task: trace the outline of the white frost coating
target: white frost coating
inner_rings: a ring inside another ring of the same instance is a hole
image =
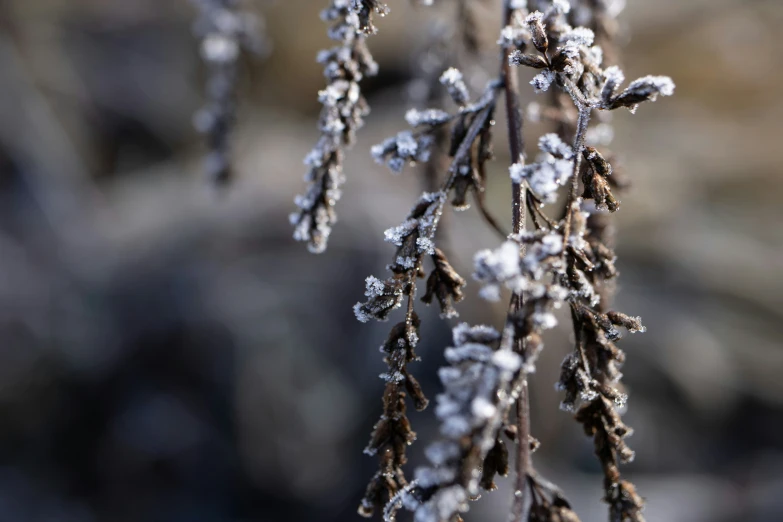
[[[522,360],[519,355],[509,350],[499,350],[494,352],[492,358],[492,363],[502,371],[511,373],[515,372],[520,368]]]
[[[362,303],[356,303],[353,308],[354,313],[358,321],[363,323],[367,323],[371,317],[370,315],[365,312],[362,308]]]
[[[501,290],[499,285],[495,284],[487,284],[479,290],[479,296],[483,299],[492,302],[496,302],[500,301],[501,297]]]
[[[520,258],[519,245],[511,241],[506,241],[496,250],[482,250],[475,255],[474,260],[477,271],[487,272],[494,280],[503,281],[520,274],[519,264]]]
[[[604,70],[604,77],[605,81],[601,95],[602,99],[608,101],[615,94],[617,87],[625,81],[625,77],[621,69],[617,66],[610,66]]]
[[[670,77],[664,76],[653,76],[649,75],[635,80],[628,85],[628,91],[634,91],[644,89],[651,89],[664,96],[670,96],[674,94],[675,85]],[[656,98],[650,97],[652,101]]]
[[[556,133],[549,133],[540,137],[538,145],[541,150],[557,157],[561,157],[565,159],[570,159],[574,157],[573,148],[562,141],[562,140]]]
[[[624,73],[622,71],[618,66],[614,65],[609,67],[604,70],[604,76],[607,81],[611,81],[617,84],[621,84],[625,79]]]
[[[478,281],[484,283],[484,288],[479,292],[482,298],[492,301],[499,300],[500,292],[499,285],[504,285],[514,292],[521,292],[526,287],[526,280],[521,276],[520,266],[519,245],[512,241],[506,241],[496,250],[484,250],[476,253],[474,257],[474,264],[475,270],[472,276]]]
[[[456,368],[447,366],[439,369],[438,374],[439,378],[444,385],[448,385],[456,380],[460,378],[461,374],[460,370]]]
[[[440,428],[440,433],[446,437],[457,438],[465,435],[470,432],[470,423],[466,417],[458,415],[453,415],[445,418]]]
[[[593,45],[595,37],[593,31],[584,27],[576,27],[560,36],[560,42],[564,43],[567,42],[572,42],[578,45],[589,47]]]
[[[416,240],[418,252],[424,254],[429,255],[433,255],[435,252],[435,246],[434,242],[430,239],[426,237],[420,237]]]
[[[550,233],[545,236],[539,241],[528,246],[527,250],[522,262],[526,270],[532,274],[534,278],[540,277],[542,268],[539,264],[547,258],[557,256],[562,252],[562,244],[563,240],[562,236],[556,233]],[[534,294],[533,297],[541,297]]]
[[[408,256],[404,257],[398,255],[396,259],[396,264],[407,270],[412,268],[416,266],[416,259]]]
[[[452,329],[452,333],[453,341],[456,346],[460,346],[471,340],[476,340],[480,339],[486,342],[490,342],[498,340],[500,338],[500,334],[492,327],[484,325],[479,325],[471,326],[467,323],[461,323]]]
[[[573,168],[573,160],[557,159],[550,155],[544,161],[524,166],[518,163],[512,165],[509,170],[512,180],[517,183],[521,183],[523,179],[526,180],[532,191],[544,201],[550,203],[555,201],[557,191],[567,180],[571,176]]]
[[[485,420],[491,418],[497,412],[497,408],[485,397],[476,397],[471,404],[471,411],[476,418]]]
[[[541,23],[544,16],[543,12],[538,11],[534,11],[526,16],[524,20],[524,23],[530,26],[536,24]]]
[[[445,350],[444,355],[447,361],[453,364],[459,363],[467,360],[480,361],[486,361],[490,359],[493,353],[491,349],[485,345],[476,343],[467,343],[457,347],[450,347]]]
[[[600,66],[603,62],[604,54],[603,49],[598,45],[593,45],[588,49],[589,53],[592,57],[596,64]]]
[[[414,473],[414,477],[416,481],[421,487],[426,488],[443,483],[452,482],[455,478],[455,470],[450,468],[426,468],[422,467],[416,469]]]
[[[463,78],[462,73],[457,69],[452,67],[446,70],[441,76],[439,80],[441,84],[445,86],[450,95],[456,103],[463,104],[468,100],[469,96],[468,90]]]
[[[398,383],[404,381],[405,379],[404,375],[398,371],[388,372],[382,373],[378,376],[387,382],[393,382]]]
[[[416,471],[415,476],[419,484],[426,484],[433,488],[432,496],[422,505],[412,505],[416,522],[440,522],[453,519],[455,515],[467,510],[466,500],[479,494],[480,473],[475,472],[466,477],[461,457],[465,451],[479,451],[482,459],[493,446],[502,422],[503,401],[500,396],[508,396],[513,378],[521,363],[520,357],[509,350],[495,351],[496,342],[500,340],[500,333],[488,326],[470,326],[464,322],[453,329],[454,347],[447,349],[446,357],[452,364],[438,371],[446,391],[436,397],[436,415],[441,422],[440,433],[446,439],[429,446],[425,452],[430,465]]]
[[[410,131],[402,131],[397,135],[396,140],[397,151],[400,156],[412,157],[416,154],[418,147],[417,142],[413,135]]]
[[[533,314],[531,318],[535,327],[539,328],[543,330],[554,329],[557,325],[557,321],[555,317],[552,313],[546,312],[537,312]]]
[[[418,227],[418,221],[413,219],[408,219],[403,224],[387,229],[384,233],[384,240],[397,246],[401,246],[404,239],[412,233]]]
[[[365,292],[365,296],[372,298],[376,297],[383,294],[385,286],[384,282],[373,276],[368,276],[365,280],[366,287]]]
[[[431,463],[437,466],[444,465],[447,461],[458,458],[460,455],[460,449],[457,443],[450,441],[438,441],[431,444],[425,449],[425,455]]]
[[[425,110],[411,109],[406,112],[405,118],[407,123],[412,126],[415,127],[422,125],[438,125],[449,121],[451,118],[450,114],[442,110],[436,109],[427,109]]]
[[[552,71],[547,69],[536,75],[529,83],[533,86],[536,93],[546,92],[554,81],[556,74]]]

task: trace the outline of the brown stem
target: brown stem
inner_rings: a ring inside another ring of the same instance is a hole
[[[581,166],[582,154],[585,144],[586,132],[589,124],[591,113],[591,108],[587,104],[578,106],[579,114],[575,139],[573,148],[575,156],[574,161],[574,167],[571,179],[571,187],[568,196],[566,207],[565,225],[563,232],[563,257],[565,257],[571,229],[573,212],[572,207],[578,196],[579,180],[579,174]],[[577,87],[573,86],[574,90]]]
[[[529,403],[527,383],[527,377],[523,369],[520,373],[519,394],[517,398],[517,457],[516,484],[511,516],[513,522],[520,522],[527,519],[527,478],[530,467],[529,422]],[[501,47],[501,76],[505,92],[505,102],[509,145],[512,163],[524,161],[524,147],[522,133],[523,124],[518,92],[518,78],[508,62],[509,49]],[[526,225],[525,188],[522,183],[512,183],[512,230],[514,234],[519,234],[525,230]],[[511,0],[503,0],[503,27],[510,24],[512,15]],[[522,295],[514,294],[511,299],[509,312],[516,313],[523,304]],[[515,352],[524,355],[523,339],[514,339]],[[521,246],[520,256],[524,254],[524,246]]]

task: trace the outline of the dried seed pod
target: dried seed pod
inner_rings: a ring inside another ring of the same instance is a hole
[[[629,332],[633,333],[638,332],[645,332],[646,328],[642,324],[641,317],[632,317],[622,313],[614,311],[609,311],[606,315],[613,324],[627,328]]]
[[[527,16],[524,21],[528,28],[531,34],[531,39],[534,46],[539,52],[544,53],[547,51],[549,44],[545,28],[543,22],[543,13],[538,11],[534,11]]]
[[[518,50],[515,50],[510,54],[508,59],[510,65],[520,65],[540,69],[544,69],[548,67],[548,63],[542,56],[538,55],[525,54]]]
[[[499,475],[504,477],[508,475],[509,469],[508,456],[508,450],[504,442],[499,437],[492,448],[487,454],[484,460],[482,468],[482,475],[480,481],[480,486],[487,491],[493,491],[498,488],[494,481],[495,475]]]
[[[441,316],[445,318],[458,317],[457,311],[453,308],[453,304],[462,300],[464,296],[462,289],[467,283],[456,271],[451,265],[445,255],[441,250],[436,248],[434,252],[431,256],[435,266],[427,281],[427,287],[426,294],[422,297],[422,301],[429,304],[432,302],[433,298],[437,298],[441,308]]]
[[[622,93],[614,97],[606,104],[606,108],[610,109],[615,109],[621,107],[629,107],[633,113],[640,103],[647,101],[655,101],[659,95],[665,96],[669,96],[673,95],[675,86],[670,77],[661,76],[647,76],[633,81]]]
[[[585,158],[596,173],[604,177],[609,177],[612,173],[612,167],[597,150],[595,147],[585,147],[583,154]]]

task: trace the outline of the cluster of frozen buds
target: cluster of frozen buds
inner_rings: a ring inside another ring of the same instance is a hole
[[[240,0],[191,0],[199,9],[201,13],[194,24],[194,33],[201,40],[200,55],[208,67],[210,76],[207,85],[207,104],[193,116],[196,129],[207,137],[209,152],[205,164],[208,177],[218,183],[225,183],[231,179],[230,138],[235,119],[235,97],[238,63],[242,51],[260,54],[266,50],[267,44],[263,36],[263,20],[249,13],[240,10]]]
[[[593,30],[585,27],[573,27],[567,23],[566,15],[570,9],[565,9],[566,3],[555,2],[545,13],[538,11],[529,14],[520,22],[531,35],[531,44],[538,53],[526,53],[526,45],[521,45],[509,55],[509,64],[525,66],[540,70],[530,83],[537,92],[546,92],[554,82],[567,91],[581,110],[587,107],[610,110],[627,106],[633,113],[641,102],[654,101],[659,95],[670,96],[674,91],[674,85],[670,78],[662,76],[646,76],[633,81],[622,91],[618,88],[625,78],[617,65],[602,69],[603,51],[600,46],[594,45],[595,37]]]
[[[329,38],[338,42],[335,47],[320,52],[316,60],[323,65],[327,84],[326,88],[319,92],[319,100],[323,107],[319,121],[320,137],[316,145],[306,156],[305,164],[309,169],[305,176],[307,188],[305,193],[296,197],[295,202],[299,210],[289,216],[296,240],[307,242],[310,252],[321,253],[326,249],[329,236],[336,219],[334,207],[341,194],[341,186],[344,181],[343,165],[345,149],[354,143],[357,130],[362,127],[369,108],[361,92],[360,83],[363,77],[377,75],[377,67],[365,43],[366,35],[377,32],[372,19],[373,12],[384,16],[389,8],[374,0],[332,0],[330,4],[321,14],[322,19],[333,24],[328,31]]]
[[[605,475],[604,490],[613,521],[640,522],[643,503],[631,484],[621,479],[618,466],[634,456],[623,440],[631,431],[619,418],[626,399],[618,383],[624,354],[616,345],[623,327],[630,332],[644,331],[639,319],[607,310],[610,280],[617,275],[605,217],[620,208],[612,189],[621,185],[610,163],[612,157],[594,147],[604,139],[589,138],[592,112],[635,106],[673,93],[673,83],[666,77],[646,76],[620,88],[624,80],[618,67],[603,67],[604,51],[595,41],[610,34],[610,10],[607,0],[504,1],[505,26],[499,40],[504,58],[499,75],[473,103],[461,72],[451,67],[439,79],[458,109],[453,114],[439,109],[410,109],[405,118],[411,127],[371,148],[374,159],[397,173],[410,163],[431,161],[431,148],[448,133],[449,145],[443,149],[452,160],[440,190],[425,192],[402,224],[386,230],[385,239],[397,248],[386,280],[370,276],[365,281],[365,300],[353,307],[359,321],[384,320],[407,300],[405,319],[394,326],[383,349],[387,366],[384,408],[366,452],[380,457],[380,468],[370,482],[359,512],[367,517],[383,505],[388,520],[403,506],[414,512],[417,522],[456,522],[481,489],[494,490],[494,477],[508,472],[508,452],[501,436],[504,431],[520,451],[515,517],[531,522],[578,521],[561,491],[540,477],[525,456],[531,441],[525,419],[527,375],[534,371],[544,331],[556,327],[556,309],[569,307],[576,337],[575,351],[563,362],[559,386],[565,393],[563,408],[576,410],[576,418],[592,438]],[[474,278],[483,284],[482,297],[497,301],[505,288],[512,294],[502,334],[491,328],[460,325],[454,329],[454,345],[445,351],[449,365],[439,372],[445,391],[436,399],[441,439],[425,451],[431,465],[417,469],[414,481],[408,483],[403,472],[406,445],[414,439],[404,408],[409,394],[418,409],[428,403],[406,368],[418,340],[419,319],[414,310],[417,279],[425,276],[424,259],[430,255],[434,267],[427,281],[426,303],[438,299],[443,317],[457,316],[454,304],[463,298],[464,282],[435,243],[436,231],[449,198],[455,209],[467,208],[467,195],[473,193],[484,216],[492,226],[481,197],[486,181],[485,163],[492,158],[492,125],[499,92],[505,92],[512,160],[509,173],[514,185],[514,231],[499,248],[476,253]],[[330,85],[322,94],[321,142],[308,156],[310,191],[296,201],[301,211],[292,217],[298,239],[309,241],[312,250],[322,252],[334,219],[332,206],[342,179],[342,152],[367,111],[357,83],[368,71],[363,36],[373,32],[369,16],[379,4],[368,0],[333,1],[324,18],[337,21],[332,33],[343,45],[322,55]],[[525,163],[515,79],[509,69],[516,64],[538,70],[531,84],[536,92],[548,92],[553,102],[547,116],[558,123],[558,134],[546,134],[537,142],[541,153],[534,163]],[[541,207],[557,201],[561,187],[569,189],[563,219],[551,219]],[[518,426],[509,425],[510,406],[518,404]],[[530,211],[534,230],[525,230],[521,211]],[[531,492],[529,507],[523,501],[528,488]],[[578,22],[583,18],[591,23],[589,29]],[[533,4],[542,11],[527,12]]]
[[[406,122],[415,129],[403,131],[379,144],[372,147],[371,153],[376,162],[380,164],[386,164],[393,173],[401,173],[406,164],[412,164],[416,162],[425,162],[429,160],[431,148],[435,141],[435,134],[441,127],[452,122],[456,118],[444,110],[431,108],[422,110],[416,109],[409,109],[405,116]],[[458,117],[461,121],[465,115],[474,113],[479,109],[485,107],[487,100],[486,96],[474,105],[468,105],[469,93],[461,72],[455,68],[449,68],[440,76],[440,82],[446,89],[450,97],[460,109]],[[492,87],[488,90],[491,94]]]
[[[408,320],[399,323],[393,327],[385,343],[380,347],[389,370],[379,376],[386,382],[383,398],[383,413],[374,427],[369,444],[365,450],[366,455],[380,455],[380,465],[378,470],[370,480],[359,508],[359,513],[364,516],[371,516],[376,509],[382,509],[408,486],[402,467],[407,462],[406,447],[416,439],[416,434],[412,430],[406,414],[406,395],[410,396],[416,409],[420,411],[427,407],[428,401],[424,395],[418,382],[408,371],[407,365],[417,359],[415,348],[418,342],[420,321],[413,312]]]
[[[436,415],[441,423],[441,439],[429,445],[425,451],[429,465],[416,469],[414,486],[393,502],[386,513],[388,520],[401,505],[413,511],[415,522],[435,522],[451,520],[460,513],[467,511],[468,500],[480,494],[480,487],[490,487],[495,474],[505,475],[508,471],[508,453],[499,434],[511,396],[512,381],[521,364],[521,358],[511,350],[500,348],[501,335],[493,328],[486,326],[470,326],[464,322],[453,329],[454,346],[446,349],[445,356],[450,365],[438,371],[445,392],[437,396]]]
[[[411,211],[405,222],[384,232],[386,241],[398,247],[395,262],[387,267],[392,275],[384,282],[370,275],[366,280],[366,302],[355,304],[354,311],[357,319],[365,323],[371,318],[384,321],[391,311],[401,306],[406,293],[413,292],[412,286],[420,274],[423,257],[427,255],[433,256],[436,267],[429,279],[433,282],[428,283],[428,293],[437,294],[444,314],[451,316],[457,315],[451,304],[462,299],[461,287],[466,283],[453,269],[440,251],[434,246],[434,234],[441,216],[445,199],[445,193],[424,193]]]

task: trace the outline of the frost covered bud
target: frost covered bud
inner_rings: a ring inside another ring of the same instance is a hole
[[[545,69],[549,66],[546,61],[542,56],[525,54],[518,50],[514,50],[509,56],[508,60],[510,65],[519,65],[541,69]]]
[[[612,174],[612,167],[594,147],[586,147],[583,153],[585,158],[596,173],[604,177],[606,177]]]
[[[647,330],[642,324],[641,317],[632,317],[622,313],[613,311],[611,311],[606,314],[611,323],[620,326],[627,328],[629,332],[634,333],[639,332],[643,333]]]
[[[531,13],[525,18],[525,22],[531,34],[531,38],[534,46],[539,52],[545,53],[548,48],[548,40],[543,22],[543,13],[536,11]]]
[[[604,76],[605,82],[602,89],[601,97],[604,102],[608,104],[614,96],[619,85],[623,83],[625,79],[623,72],[618,66],[610,66],[604,70]]]
[[[671,96],[674,92],[675,86],[671,78],[664,76],[646,76],[633,81],[629,85],[622,93],[612,99],[606,104],[608,109],[615,109],[621,107],[629,107],[633,113],[639,104],[646,101],[655,101],[659,95],[666,96]]]
[[[533,86],[536,93],[546,92],[554,81],[556,76],[554,72],[548,69],[544,70],[533,78],[529,83]]]
[[[463,79],[462,73],[457,69],[452,67],[446,70],[440,77],[440,83],[446,87],[449,94],[457,105],[463,105],[468,101],[469,97],[468,89]]]
[[[578,45],[589,47],[594,43],[595,36],[592,30],[584,27],[578,27],[567,32],[560,36],[560,43],[573,42]]]

